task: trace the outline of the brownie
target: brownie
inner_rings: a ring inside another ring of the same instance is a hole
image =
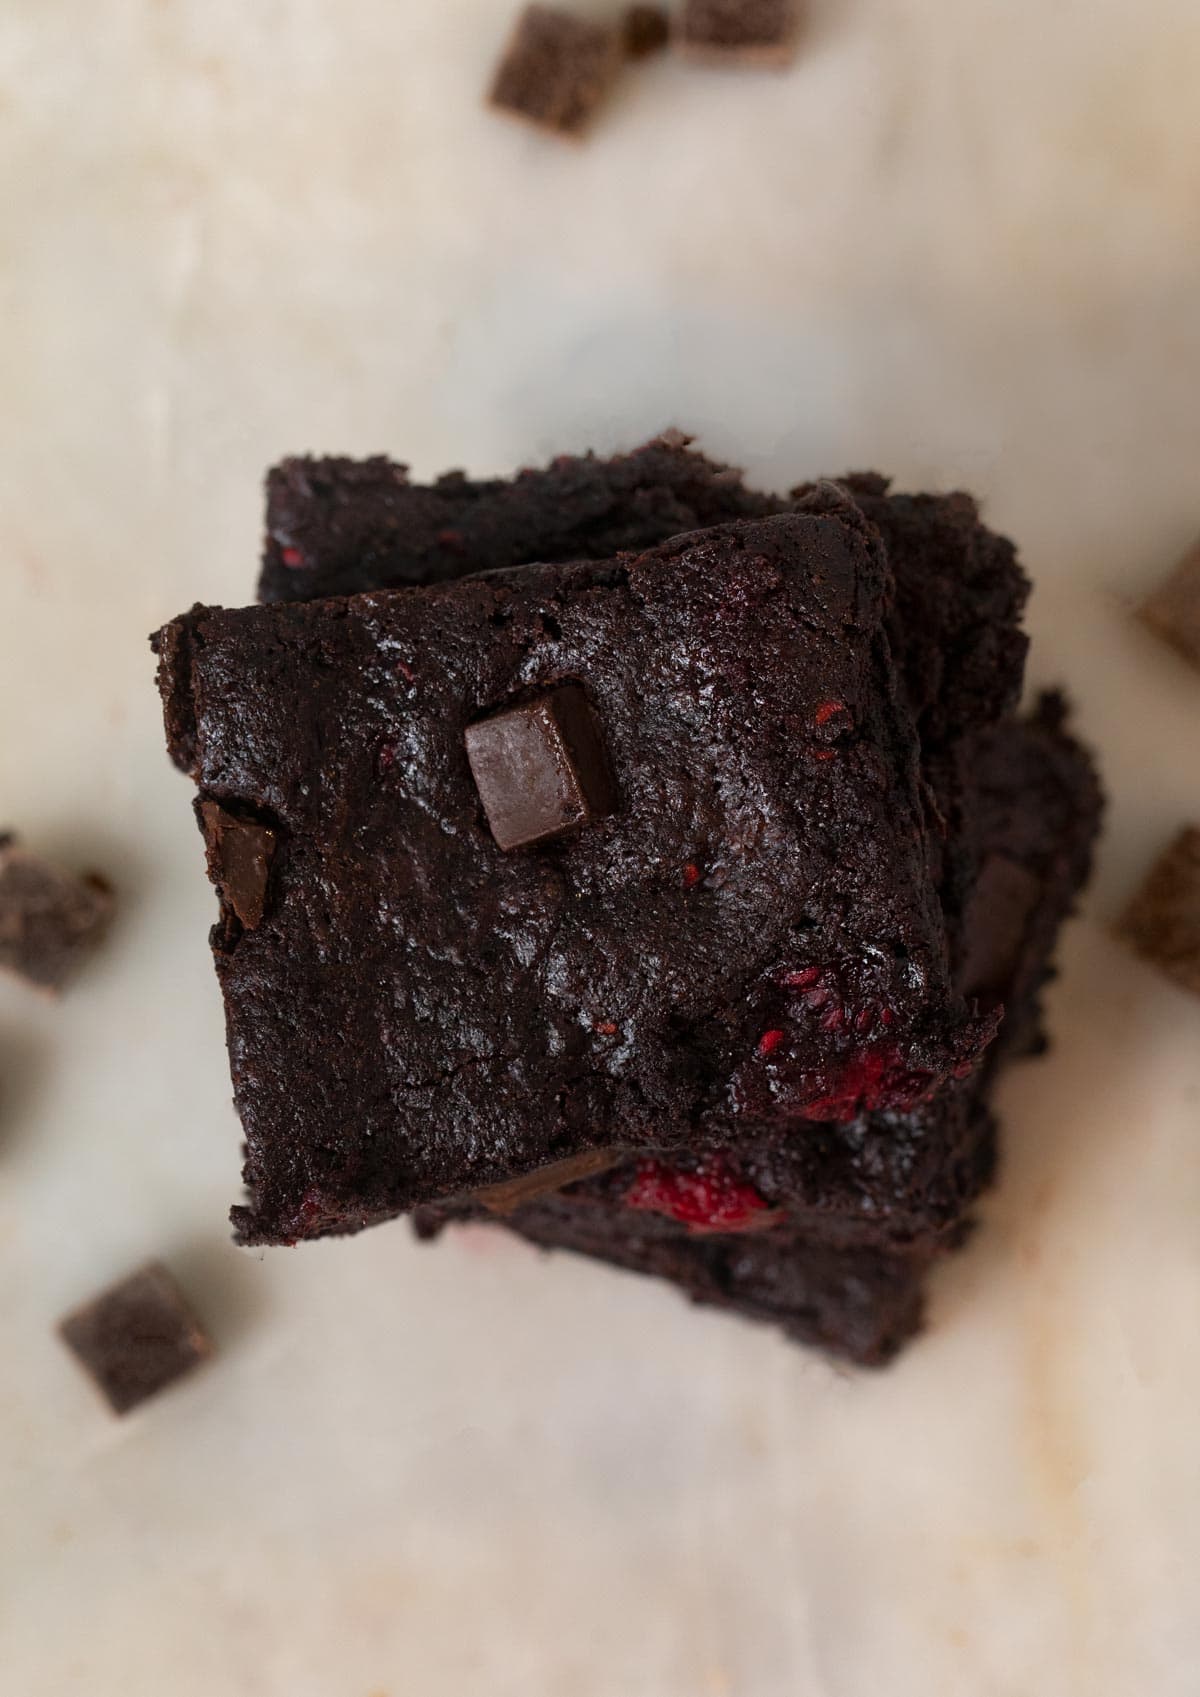
[[[609,90],[618,69],[622,52],[621,40],[615,30],[558,7],[536,4],[527,6],[517,20],[495,76],[489,98],[493,106],[549,132],[575,139],[586,129]]]
[[[670,22],[668,13],[663,8],[653,5],[635,4],[626,7],[621,19],[621,36],[623,49],[627,59],[638,60],[650,56],[666,47],[670,36]]]
[[[60,1335],[117,1415],[123,1415],[195,1368],[212,1354],[212,1344],[171,1275],[158,1262],[151,1262],[65,1318],[59,1325]]]
[[[719,1170],[771,1209],[823,1241],[893,1246],[951,1238],[995,1169],[995,1129],[988,1107],[994,1070],[1006,1056],[1036,1052],[1042,1045],[1039,1003],[1059,930],[1087,877],[1100,815],[1100,794],[1090,760],[1065,729],[1061,700],[1050,694],[1022,722],[1010,721],[979,739],[976,756],[977,789],[971,805],[972,827],[979,835],[981,872],[967,907],[964,934],[954,942],[960,983],[988,1007],[1005,1011],[999,1037],[972,1078],[948,1085],[931,1101],[907,1112],[870,1112],[845,1122],[766,1128],[721,1153]],[[643,1161],[608,1162],[603,1175],[584,1186],[589,1197],[620,1205]],[[486,1218],[496,1211],[486,1196],[423,1210],[420,1225],[426,1236],[453,1219]],[[664,1163],[667,1173],[711,1172],[711,1150]],[[997,866],[1005,869],[999,888],[1018,883],[1022,900],[995,900]]]
[[[562,455],[545,468],[525,470],[512,479],[469,480],[460,472],[449,472],[429,486],[409,483],[407,467],[381,456],[363,459],[291,457],[267,473],[266,538],[258,594],[263,602],[299,600],[439,582],[483,571],[528,563],[607,559],[621,552],[639,552],[688,531],[783,510],[786,502],[745,489],[739,474],[690,449],[682,433],[669,432],[630,453],[610,458]]]
[[[686,1235],[680,1227],[647,1213],[605,1209],[586,1200],[557,1198],[521,1216],[520,1234],[539,1247],[568,1249],[622,1269],[664,1279],[680,1287],[693,1302],[780,1326],[790,1338],[864,1366],[884,1366],[921,1327],[925,1278],[934,1257],[927,1251],[832,1245],[812,1241],[801,1229],[719,1236]]]
[[[274,834],[267,912],[249,931],[227,903],[213,941],[226,1001],[236,1097],[246,1133],[250,1205],[235,1215],[244,1242],[276,1242],[356,1228],[430,1200],[505,1181],[612,1141],[661,1149],[725,1147],[751,1125],[850,1120],[869,1109],[903,1114],[977,1061],[996,1019],[972,1015],[954,990],[912,718],[884,630],[893,584],[878,532],[846,492],[828,484],[786,514],[689,535],[633,558],[495,573],[414,592],[184,616],[158,636],[169,745],[198,781],[201,799]],[[468,731],[503,713],[548,704],[564,686],[582,691],[617,801],[521,848],[502,848],[464,747]]]
[[[59,992],[102,938],[111,918],[114,902],[111,886],[97,874],[75,876],[22,849],[11,834],[0,834],[0,966],[41,990]]]
[[[1197,542],[1186,554],[1171,574],[1142,604],[1139,615],[1148,626],[1194,666],[1200,667],[1200,542]]]
[[[678,44],[689,55],[714,61],[779,65],[787,63],[794,54],[797,13],[795,0],[683,0],[677,32]]]
[[[1190,825],[1181,830],[1155,861],[1145,880],[1119,922],[1119,932],[1143,959],[1185,988],[1200,995],[1200,828]]]

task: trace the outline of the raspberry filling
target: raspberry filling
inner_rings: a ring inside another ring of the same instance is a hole
[[[723,1156],[717,1155],[702,1162],[696,1169],[676,1169],[656,1159],[643,1159],[625,1196],[625,1204],[632,1209],[661,1214],[697,1232],[738,1232],[772,1225],[780,1214],[749,1184],[734,1173]]]

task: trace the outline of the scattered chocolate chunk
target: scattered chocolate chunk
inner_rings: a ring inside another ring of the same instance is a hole
[[[59,1333],[116,1413],[123,1415],[194,1368],[212,1353],[212,1344],[169,1272],[160,1264],[152,1261],[59,1322]]]
[[[1041,892],[1041,882],[1027,868],[1006,855],[990,854],[983,864],[966,914],[964,954],[959,974],[959,986],[964,996],[990,1004],[1004,998],[1005,988],[1012,983],[1024,950],[1027,929]]]
[[[198,805],[206,842],[209,873],[223,900],[247,931],[256,929],[263,919],[271,864],[276,844],[276,832],[258,822],[237,817],[215,802],[202,800]]]
[[[506,850],[551,840],[613,810],[615,799],[599,728],[581,687],[567,683],[547,694],[469,726],[465,734],[468,761],[493,835],[500,848]]]
[[[784,64],[792,58],[797,18],[795,0],[684,0],[677,38],[683,50],[689,54],[713,59],[772,65]]]
[[[638,61],[659,51],[667,45],[670,32],[669,17],[665,9],[650,5],[630,5],[624,12],[621,23],[622,41],[626,58]]]
[[[1140,617],[1152,630],[1194,665],[1200,668],[1200,541],[1184,557],[1173,572],[1148,598],[1140,608]]]
[[[583,132],[608,91],[619,66],[622,49],[617,32],[555,7],[535,4],[527,7],[516,23],[492,85],[489,101],[496,107],[551,132],[573,138]]]
[[[1183,829],[1153,865],[1146,880],[1119,922],[1119,932],[1142,957],[1186,988],[1200,994],[1200,827],[1190,826]]]
[[[113,893],[106,881],[94,873],[79,878],[23,851],[12,836],[0,835],[0,965],[36,986],[54,992],[60,990],[81,961],[99,939],[111,915],[114,903]]]
[[[614,1166],[621,1157],[619,1150],[607,1148],[588,1151],[553,1163],[512,1180],[484,1187],[472,1193],[465,1200],[482,1205],[492,1213],[507,1215],[533,1199],[562,1189],[585,1178],[596,1176]]]

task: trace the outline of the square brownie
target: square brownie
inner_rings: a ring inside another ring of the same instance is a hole
[[[950,981],[949,937],[938,895],[936,830],[920,785],[918,740],[884,629],[893,584],[878,532],[846,492],[827,484],[781,516],[690,535],[631,559],[495,573],[412,593],[227,612],[197,608],[158,636],[169,744],[211,805],[274,834],[266,914],[249,930],[227,902],[214,942],[226,1003],[237,1100],[246,1133],[250,1205],[235,1215],[244,1242],[275,1242],[353,1229],[436,1198],[508,1181],[557,1160],[620,1143],[627,1148],[725,1147],[751,1125],[852,1119],[868,1109],[903,1113],[976,1063],[995,1021],[971,1015]],[[470,728],[566,687],[581,689],[618,798],[612,813],[593,811],[567,835],[504,851],[490,826],[464,747]]]
[[[1066,730],[1061,700],[1048,695],[1025,722],[1008,721],[981,738],[976,750],[977,788],[970,811],[982,865],[958,941],[959,978],[974,977],[989,1000],[1007,1007],[1000,1038],[973,1079],[947,1086],[931,1101],[906,1114],[868,1113],[849,1123],[770,1128],[723,1151],[633,1157],[607,1163],[600,1173],[562,1172],[559,1191],[492,1198],[489,1194],[415,1211],[414,1226],[427,1239],[455,1221],[498,1221],[543,1248],[563,1248],[675,1283],[695,1300],[780,1324],[791,1335],[868,1365],[886,1361],[920,1323],[922,1281],[933,1259],[965,1241],[973,1205],[995,1173],[996,1124],[988,1106],[998,1065],[1041,1046],[1039,1003],[1059,930],[1087,876],[1100,814],[1100,793],[1090,761]]]
[[[549,132],[576,139],[588,126],[608,92],[620,66],[623,50],[619,34],[613,29],[552,5],[532,4],[520,14],[504,52],[490,92],[491,105]]]
[[[0,966],[38,989],[54,993],[61,991],[102,938],[113,914],[114,898],[111,886],[97,874],[76,876],[22,849],[13,835],[0,832]]]
[[[58,1325],[61,1337],[116,1414],[123,1415],[197,1367],[212,1354],[212,1344],[168,1270],[152,1261],[69,1315]]]
[[[1119,922],[1118,932],[1143,959],[1187,990],[1200,994],[1200,827],[1189,826],[1182,829],[1156,859],[1144,881]]]
[[[1195,667],[1200,668],[1200,540],[1183,557],[1170,575],[1153,591],[1140,607],[1140,616],[1146,625]]]
[[[684,0],[677,32],[678,45],[687,55],[715,62],[733,62],[775,66],[787,64],[794,54],[798,16],[796,0]]]

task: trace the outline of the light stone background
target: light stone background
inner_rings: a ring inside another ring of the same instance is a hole
[[[803,57],[785,77],[722,75],[659,62],[630,74],[589,146],[564,149],[485,113],[478,99],[514,0],[0,0],[0,811],[33,845],[112,872],[124,899],[112,945],[59,1008],[4,985],[0,1003],[0,1690],[16,1697],[1093,1697],[1194,1697],[1200,1686],[1200,1005],[1130,960],[1105,934],[1122,895],[1178,819],[1200,816],[1200,680],[1130,622],[1124,611],[1200,526],[1200,5],[1185,0],[815,0]],[[242,1256],[225,1239],[238,1152],[204,932],[213,913],[185,783],[164,760],[145,632],[195,599],[244,601],[255,575],[261,469],[287,449],[390,450],[429,474],[451,463],[488,473],[568,448],[625,444],[674,422],[768,481],[876,464],[911,485],[974,487],[1036,577],[1034,680],[1065,680],[1105,767],[1113,804],[1099,874],[1052,1000],[1055,1055],[1009,1080],[1007,1171],[974,1247],[935,1281],[930,1334],[885,1376],[841,1373],[762,1330],[691,1311],[669,1291],[482,1235],[419,1251],[400,1227],[313,1249]],[[59,1312],[152,1253],[174,1265],[218,1334],[221,1361],[124,1424],[111,1420],[51,1334]]]

